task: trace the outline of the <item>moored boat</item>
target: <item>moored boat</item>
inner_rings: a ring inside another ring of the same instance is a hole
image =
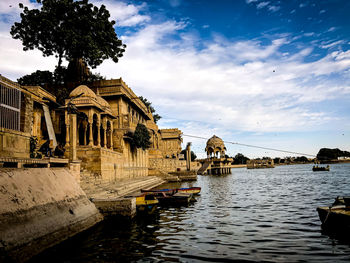
[[[183,188],[169,189],[149,190],[143,190],[142,188],[141,192],[154,192],[158,193],[158,192],[173,193],[173,194],[178,193],[185,193],[189,194],[198,195],[201,191],[201,187],[191,187],[187,188]]]
[[[313,166],[312,170],[315,171],[329,171],[330,169],[329,165],[325,166],[321,166],[315,165],[317,166]]]
[[[175,205],[173,206],[182,205],[187,205],[192,201],[193,195],[193,194],[184,193],[164,192],[158,191],[160,192],[147,192],[147,194],[152,195],[158,200],[160,205],[166,206],[170,206]]]
[[[346,233],[350,233],[350,196],[346,197],[337,197],[334,203],[329,207],[318,207],[317,210],[320,220],[322,224],[321,226],[323,230],[341,233],[345,234]]]
[[[141,195],[137,195],[131,196],[136,198],[136,207],[138,212],[142,212],[151,213],[155,211],[159,202],[159,201],[153,194],[143,193],[139,194]]]

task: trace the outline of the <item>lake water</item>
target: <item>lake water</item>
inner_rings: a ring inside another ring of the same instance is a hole
[[[69,262],[226,262],[350,262],[350,242],[329,237],[321,232],[320,223],[316,210],[317,206],[326,206],[332,203],[337,195],[350,195],[350,164],[333,164],[330,172],[312,172],[312,165],[277,166],[273,169],[264,169],[248,170],[244,168],[232,169],[232,174],[221,176],[198,176],[197,182],[182,184],[202,187],[202,191],[196,202],[187,207],[160,209],[154,216],[138,218],[131,222],[108,220],[66,242],[49,250],[34,259],[34,261]]]

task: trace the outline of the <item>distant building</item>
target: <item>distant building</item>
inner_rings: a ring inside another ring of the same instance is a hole
[[[247,169],[251,169],[266,168],[274,168],[274,161],[271,159],[256,159],[252,160],[247,160]]]
[[[226,153],[226,148],[223,140],[215,135],[213,135],[207,142],[205,150],[207,154],[207,159],[200,160],[202,167],[198,170],[198,174],[211,174],[216,175],[227,174],[231,173],[232,164],[233,162],[233,158],[226,158],[225,151]]]

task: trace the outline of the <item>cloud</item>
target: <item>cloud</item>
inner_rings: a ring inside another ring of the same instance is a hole
[[[326,44],[325,42],[322,43],[321,48],[326,49],[332,48],[336,46],[338,46],[345,43],[345,41],[343,40],[339,40],[337,41],[331,42]]]
[[[115,72],[120,73],[137,93],[144,95],[152,101],[164,119],[177,120],[177,127],[188,129],[182,125],[195,122],[201,127],[219,127],[221,132],[231,130],[270,132],[311,130],[328,123],[334,116],[328,111],[313,110],[310,105],[343,96],[349,96],[349,88],[346,84],[326,79],[332,74],[341,74],[350,67],[350,57],[348,52],[335,52],[313,62],[305,63],[304,59],[312,53],[312,48],[305,48],[296,53],[283,53],[279,50],[290,42],[287,38],[274,37],[268,45],[256,40],[230,40],[220,36],[215,36],[212,41],[206,42],[203,49],[198,50],[193,47],[194,36],[182,35],[178,41],[172,40],[172,45],[164,44],[163,39],[170,35],[175,35],[186,26],[170,20],[162,24],[147,26],[136,33],[125,38],[128,48],[124,58],[116,65],[109,62],[103,64],[100,69],[106,76],[115,77]]]
[[[260,2],[257,0],[246,0],[247,5],[248,4],[252,4],[251,3],[255,5],[258,10],[261,9],[266,8],[268,11],[273,12],[277,12],[281,7],[275,4],[273,4],[269,1],[260,1]],[[277,3],[279,3],[278,1]]]
[[[272,6],[272,5],[268,7],[268,10],[272,12],[278,12],[276,11],[280,10],[281,7],[279,6]]]
[[[327,54],[308,62],[314,51],[312,47],[300,44],[300,36],[296,37],[290,34],[278,35],[266,35],[262,38],[248,39],[229,39],[219,34],[213,35],[212,39],[204,41],[198,35],[187,29],[187,23],[168,20],[157,23],[142,16],[142,10],[147,9],[147,5],[131,5],[114,3],[111,13],[114,18],[118,16],[117,12],[128,11],[131,17],[135,17],[134,21],[119,17],[119,23],[126,25],[136,25],[135,29],[122,36],[123,42],[127,44],[126,52],[117,64],[106,60],[96,71],[109,78],[122,77],[134,91],[150,100],[157,111],[164,118],[159,121],[159,127],[179,127],[184,133],[202,135],[209,138],[214,134],[229,140],[240,141],[236,137],[249,133],[268,133],[314,131],[320,129],[335,128],[338,123],[348,123],[349,118],[336,112],[337,103],[331,105],[336,108],[327,107],[330,101],[348,100],[350,96],[350,50],[331,49],[341,43],[337,41],[321,43]],[[0,56],[5,63],[0,64],[0,73],[14,79],[38,69],[51,69],[57,63],[54,58],[43,58],[39,51],[22,52],[20,42],[11,38],[9,34],[2,31],[0,35]],[[298,42],[297,49],[289,46]],[[257,1],[248,0],[247,3],[256,4]],[[197,43],[201,43],[201,48],[197,49]],[[303,35],[314,36],[312,32]],[[3,22],[3,28],[9,25]],[[249,139],[241,137],[244,141]]]
[[[146,15],[141,15],[140,12],[145,8],[145,4],[137,5],[131,4],[127,4],[123,2],[118,2],[111,0],[93,0],[92,3],[97,6],[105,5],[109,11],[112,19],[116,21],[117,25],[123,27],[128,27],[137,25],[145,23],[151,20],[150,16]]]
[[[261,2],[257,4],[257,9],[260,9],[265,7],[269,5],[270,2]]]
[[[334,27],[330,27],[327,31],[328,32],[332,32],[336,30],[338,28]]]

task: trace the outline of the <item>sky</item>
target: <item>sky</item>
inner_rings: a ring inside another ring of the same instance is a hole
[[[274,157],[297,156],[292,154],[243,146],[234,143],[254,145],[305,154],[316,155],[320,148],[327,147],[350,151],[350,20],[349,16],[350,0],[282,0],[278,1],[256,0],[159,0],[141,1],[89,0],[97,6],[104,4],[111,13],[111,19],[116,21],[115,31],[127,46],[126,51],[118,63],[108,60],[92,71],[103,75],[108,79],[121,77],[136,94],[147,98],[162,117],[158,124],[160,128],[179,128],[183,133],[183,148],[187,142],[192,142],[192,150],[201,158],[205,157],[206,140],[185,136],[190,134],[208,139],[215,134],[224,140],[228,155],[233,156],[240,152],[251,158],[267,156]],[[53,70],[57,62],[55,57],[43,57],[40,51],[35,50],[24,52],[20,41],[12,39],[9,33],[12,23],[20,20],[18,2],[35,9],[40,6],[27,0],[0,0],[0,74],[13,80],[37,70]]]

